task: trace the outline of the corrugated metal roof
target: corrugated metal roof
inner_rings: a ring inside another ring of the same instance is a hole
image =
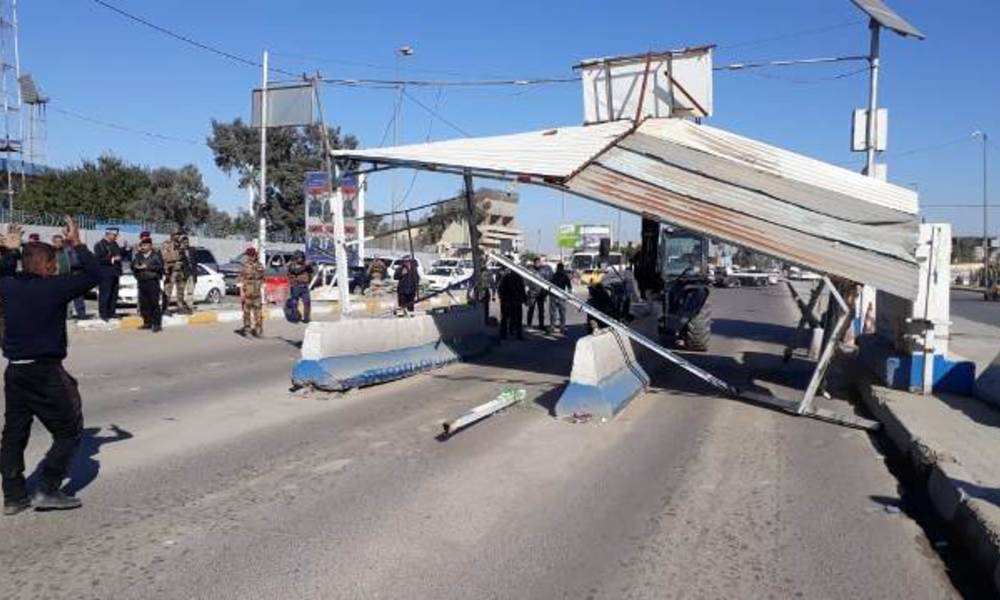
[[[816,270],[873,285],[904,298],[916,298],[918,273],[915,253],[918,233],[917,196],[912,191],[721,130],[676,119],[648,119],[633,132],[628,121],[480,139],[469,139],[367,151],[340,151],[337,155],[369,162],[432,169],[468,169],[511,177],[527,174],[545,177],[548,185],[557,185],[583,196],[722,239]]]
[[[516,177],[520,175],[565,178],[606,148],[619,137],[629,131],[632,125],[630,121],[616,121],[586,126],[564,127],[511,135],[504,135],[485,138],[469,138],[430,143],[369,150],[340,150],[333,152],[335,156],[358,159],[368,162],[432,168],[449,167],[455,169],[467,168]]]

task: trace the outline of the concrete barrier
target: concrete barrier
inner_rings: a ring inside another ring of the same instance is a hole
[[[293,368],[292,381],[295,386],[308,386],[327,391],[338,391],[390,381],[439,367],[484,353],[492,343],[483,324],[481,309],[473,307],[460,307],[447,312],[432,314],[417,314],[409,317],[355,318],[332,322],[312,322],[307,328],[303,339],[302,357]]]
[[[580,338],[576,344],[570,381],[555,407],[556,417],[566,417],[578,414],[588,413],[596,417],[611,418],[619,412],[639,393],[649,384],[649,377],[636,360],[630,339],[621,335],[616,335],[610,328],[600,332]]]
[[[975,386],[975,394],[977,398],[994,406],[1000,409],[1000,354],[997,354],[976,381]]]

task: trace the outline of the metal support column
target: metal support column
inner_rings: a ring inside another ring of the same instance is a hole
[[[824,276],[822,281],[829,290],[830,295],[836,302],[840,309],[840,313],[821,353],[815,369],[806,390],[798,409],[798,414],[805,414],[813,411],[812,403],[825,375],[834,352],[849,322],[850,309],[828,277]]]
[[[478,300],[479,296],[478,292],[481,279],[481,271],[484,267],[482,260],[479,233],[474,204],[474,184],[472,175],[470,170],[465,170],[463,177],[467,216],[470,235],[470,244],[472,253],[473,267],[473,279],[469,288],[471,297]]]
[[[866,143],[866,169],[868,177],[875,177],[877,121],[878,84],[880,60],[880,25],[872,18],[869,25],[871,32],[871,37],[869,61],[870,65],[869,98]]]

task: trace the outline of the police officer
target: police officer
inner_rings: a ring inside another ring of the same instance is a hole
[[[519,339],[523,339],[523,305],[526,300],[525,286],[523,278],[517,273],[506,268],[498,286],[498,295],[500,299],[501,314],[500,333],[500,339],[506,339],[508,335],[514,335]]]
[[[98,295],[99,305],[99,315],[102,320],[107,321],[115,317],[118,297],[119,279],[122,273],[122,250],[117,242],[119,231],[118,227],[110,227],[105,230],[104,238],[96,243],[94,249],[94,256],[101,267],[101,272]]]
[[[406,257],[402,259],[400,267],[395,274],[394,279],[397,280],[397,301],[398,307],[412,313],[414,309],[414,302],[416,298],[419,287],[419,275],[417,271],[415,262],[412,258]]]
[[[164,281],[162,313],[169,314],[170,303],[176,293],[178,297],[178,309],[181,309],[184,282],[181,261],[181,249],[180,240],[183,235],[183,231],[177,230],[161,246],[160,252],[164,268]]]
[[[245,259],[241,267],[239,276],[240,282],[240,293],[243,315],[243,328],[236,332],[245,336],[248,332],[255,337],[260,337],[262,333],[262,289],[264,281],[264,269],[258,259],[257,249],[250,247],[245,251]]]
[[[79,499],[65,495],[60,489],[68,467],[80,440],[82,429],[81,400],[76,381],[61,365],[67,354],[66,308],[69,301],[84,294],[103,278],[102,267],[80,240],[79,230],[71,218],[67,217],[66,242],[76,250],[82,267],[80,272],[60,277],[54,277],[57,267],[55,251],[49,244],[29,242],[21,253],[22,271],[14,276],[7,261],[0,273],[0,300],[5,308],[8,319],[2,354],[9,360],[4,377],[5,417],[0,446],[0,474],[2,478],[5,515],[14,515],[32,506],[37,510],[60,510],[78,508],[81,504]],[[38,488],[29,500],[24,473],[24,450],[28,442],[32,420],[37,417],[54,439],[44,461]]]
[[[296,311],[300,301],[303,305],[301,322],[306,323],[310,322],[311,305],[310,284],[313,278],[314,268],[312,263],[308,261],[304,252],[300,250],[295,252],[287,267],[287,273],[290,289],[289,301]]]
[[[137,282],[139,310],[144,322],[142,329],[150,329],[155,333],[161,331],[161,294],[160,281],[163,275],[163,262],[161,256],[153,247],[151,238],[146,237],[141,239],[132,263],[132,270]]]

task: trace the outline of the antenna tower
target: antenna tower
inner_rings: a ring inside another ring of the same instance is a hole
[[[21,111],[21,91],[19,85],[20,67],[18,41],[18,29],[16,11],[16,0],[0,0],[0,96],[2,100],[3,121],[0,133],[0,152],[4,156],[3,180],[0,186],[5,208],[12,211],[15,191],[14,182],[14,174],[19,172],[23,183],[24,173],[22,149],[23,126]]]

